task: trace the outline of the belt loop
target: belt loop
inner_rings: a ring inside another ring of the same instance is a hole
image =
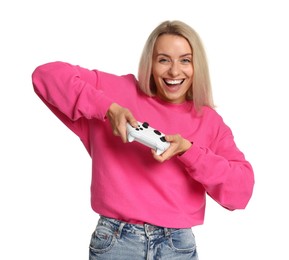
[[[169,228],[164,228],[165,237],[169,237],[171,234],[171,229]]]
[[[120,224],[117,231],[116,232],[116,237],[119,239],[121,235],[123,227],[127,224],[124,222],[120,222]]]
[[[143,225],[145,233],[148,238],[150,236],[149,229],[147,224],[144,224],[144,227]]]

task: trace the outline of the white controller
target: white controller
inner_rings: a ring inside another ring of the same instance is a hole
[[[150,125],[146,122],[142,123],[138,121],[138,127],[134,128],[128,122],[127,125],[127,137],[129,142],[136,141],[155,150],[157,155],[159,155],[163,153],[170,145],[170,143],[165,140],[165,135],[159,131],[149,126]]]

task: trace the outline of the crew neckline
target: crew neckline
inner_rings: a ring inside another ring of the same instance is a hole
[[[171,109],[173,109],[179,111],[188,111],[193,109],[193,101],[185,100],[184,102],[180,103],[173,103],[163,100],[157,96],[153,96],[152,99],[153,100],[161,105],[165,106]]]

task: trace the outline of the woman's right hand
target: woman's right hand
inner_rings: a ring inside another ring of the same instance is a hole
[[[106,115],[110,122],[114,136],[120,136],[123,142],[127,142],[126,125],[126,123],[130,123],[133,127],[137,127],[138,124],[136,119],[134,117],[130,110],[119,105],[115,103],[112,103],[108,110]]]

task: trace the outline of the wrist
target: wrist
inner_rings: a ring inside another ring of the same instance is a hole
[[[181,156],[182,155],[188,150],[192,147],[193,143],[194,142],[187,141],[189,140],[184,139],[184,143],[183,147],[182,152],[181,152],[177,155]]]
[[[115,103],[111,103],[111,104],[108,109],[106,114],[107,116],[111,116],[114,112],[116,109],[118,105]]]

